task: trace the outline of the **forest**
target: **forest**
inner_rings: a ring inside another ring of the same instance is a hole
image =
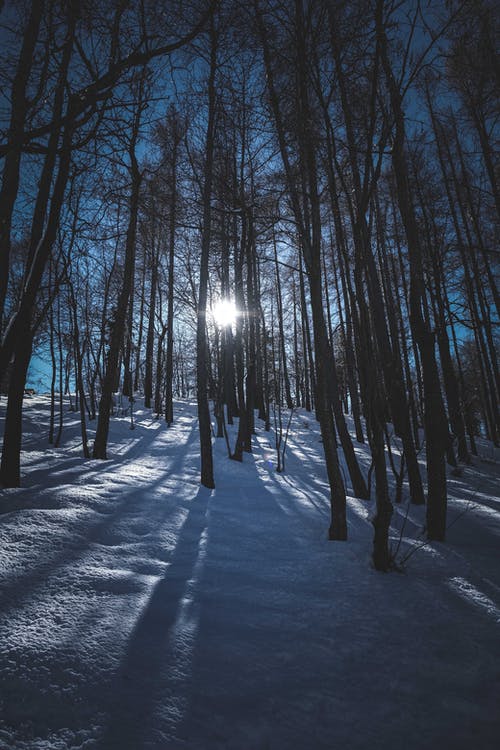
[[[480,433],[499,445],[497,234],[500,200],[498,184],[498,69],[494,4],[476,2],[432,4],[380,3],[278,2],[172,4],[158,16],[155,3],[33,3],[28,16],[14,3],[3,10],[1,246],[1,371],[8,398],[0,477],[5,488],[20,484],[21,410],[30,358],[39,349],[50,362],[53,406],[49,443],[59,442],[62,395],[72,389],[81,418],[83,455],[104,459],[114,392],[131,401],[140,398],[170,425],[173,397],[197,392],[202,485],[213,486],[209,400],[213,402],[219,430],[239,416],[238,438],[228,451],[236,461],[252,450],[255,413],[269,425],[273,409],[297,405],[314,412],[320,424],[331,497],[330,539],[346,539],[345,481],[338,468],[337,440],[343,448],[356,497],[367,498],[369,489],[356,460],[344,413],[353,415],[357,441],[370,444],[377,505],[374,558],[377,568],[388,569],[387,532],[392,511],[385,456],[391,440],[388,423],[402,442],[401,465],[395,469],[399,489],[407,476],[412,503],[427,503],[428,538],[443,540],[446,526],[446,464],[467,463]],[[233,300],[237,314],[221,324],[212,315],[218,300]],[[89,446],[85,424],[97,418],[95,445]],[[425,442],[426,476],[422,477],[416,458]]]
[[[0,378],[3,432],[0,477],[0,514],[12,509],[16,494],[33,485],[27,446],[36,434],[46,484],[56,488],[67,435],[75,440],[77,465],[105,472],[132,438],[146,429],[145,413],[165,432],[165,462],[189,418],[196,428],[195,483],[200,492],[224,492],[224,479],[250,470],[265,439],[276,481],[284,481],[301,450],[295,426],[314,432],[319,461],[303,464],[312,486],[320,474],[327,511],[320,530],[339,560],[350,550],[349,503],[369,504],[370,560],[365,562],[366,575],[402,569],[394,545],[394,521],[415,513],[421,522],[423,545],[448,542],[450,489],[483,461],[485,445],[494,457],[500,441],[498,234],[500,210],[498,9],[492,0],[174,0],[4,0],[0,5]],[[43,431],[35,431],[41,392],[46,393]],[[185,747],[158,743],[144,747]]]

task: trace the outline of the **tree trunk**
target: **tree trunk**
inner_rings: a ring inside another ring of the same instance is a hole
[[[197,364],[196,368],[197,378],[197,394],[201,463],[201,484],[208,488],[215,488],[211,436],[211,424],[208,397],[208,370],[206,330],[207,293],[208,289],[208,267],[211,238],[211,207],[213,172],[216,97],[215,92],[215,79],[217,64],[217,36],[212,15],[210,25],[210,68],[208,84],[208,112],[206,136],[203,194],[203,209],[199,289],[197,311]]]
[[[153,372],[155,325],[156,307],[156,299],[158,283],[158,274],[159,252],[155,245],[156,238],[152,237],[151,260],[151,284],[149,304],[149,312],[146,339],[145,362],[144,391],[144,404],[145,408],[151,408],[151,402],[153,394]]]
[[[174,277],[175,255],[175,246],[177,219],[177,179],[179,135],[176,130],[174,121],[174,140],[171,166],[172,170],[170,211],[169,222],[169,249],[167,319],[167,337],[165,371],[166,382],[165,387],[165,421],[169,427],[172,423],[174,418],[173,413],[173,347],[174,339],[173,335],[174,315]]]
[[[30,325],[39,287],[57,235],[61,211],[70,169],[73,131],[72,112],[75,102],[71,99],[68,104],[68,122],[64,130],[59,151],[59,165],[52,192],[47,220],[43,223],[49,200],[50,177],[52,179],[60,132],[53,133],[49,139],[49,148],[40,181],[31,229],[30,250],[22,295],[18,309],[9,324],[0,348],[0,380],[14,355],[12,376],[16,381],[9,390],[13,400],[11,408],[7,407],[8,417],[5,424],[0,480],[5,486],[19,486],[20,480],[21,424],[22,400],[33,343],[34,333]],[[65,76],[71,56],[76,20],[71,12],[63,52],[63,60],[55,96],[56,108],[62,110],[65,85]]]
[[[288,370],[287,361],[285,341],[283,315],[283,307],[281,285],[281,280],[279,270],[277,248],[276,237],[273,230],[273,245],[275,265],[277,300],[277,308],[279,332],[284,383],[286,404],[288,409],[293,408],[293,402],[291,394],[290,381]]]
[[[2,182],[0,193],[0,336],[3,331],[4,308],[9,276],[11,241],[11,231],[12,215],[19,188],[21,154],[25,123],[29,102],[26,92],[41,20],[44,13],[45,0],[40,0],[31,4],[29,17],[23,37],[23,41],[11,93],[11,115],[8,134],[9,149],[5,157]]]
[[[32,351],[32,336],[30,328],[27,323],[25,330],[19,333],[23,334],[16,348],[9,385],[7,408],[4,429],[4,437],[0,469],[0,485],[9,488],[20,486],[20,457],[22,438],[22,406],[27,373]]]
[[[93,458],[100,459],[107,459],[107,445],[113,393],[119,368],[120,352],[123,342],[126,323],[126,318],[132,292],[135,264],[138,209],[141,178],[136,152],[136,148],[139,130],[141,112],[143,105],[140,100],[134,119],[129,148],[131,187],[129,203],[129,215],[125,246],[125,254],[123,279],[117,302],[116,311],[110,335],[110,342],[106,365],[106,369],[102,384],[98,420],[93,451]]]

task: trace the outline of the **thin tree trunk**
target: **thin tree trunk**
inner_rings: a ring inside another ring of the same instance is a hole
[[[78,317],[77,304],[73,286],[70,281],[69,286],[69,290],[73,315],[73,328],[75,355],[76,382],[77,392],[79,395],[79,405],[83,455],[86,459],[90,458],[90,453],[88,445],[86,424],[85,405],[85,393],[83,375],[83,358],[80,346],[80,334],[78,322]]]
[[[125,247],[125,255],[123,279],[117,302],[116,312],[111,331],[109,349],[106,364],[106,369],[102,384],[98,420],[93,451],[93,458],[100,459],[107,459],[107,446],[112,400],[119,368],[120,353],[124,336],[127,313],[132,292],[135,263],[138,210],[141,176],[137,159],[136,148],[139,131],[140,117],[143,106],[142,94],[134,118],[133,126],[128,150],[130,162],[131,190],[129,201],[129,213]]]
[[[133,386],[133,392],[138,392],[140,385],[142,342],[143,338],[144,318],[145,296],[146,266],[145,258],[144,257],[141,278],[141,287],[140,302],[138,322],[138,330],[136,350]]]
[[[205,150],[205,160],[203,194],[203,209],[199,289],[197,309],[197,367],[197,394],[201,463],[201,484],[208,488],[215,488],[211,436],[211,424],[208,397],[208,372],[206,326],[207,294],[208,288],[208,267],[211,239],[211,206],[213,175],[216,97],[215,92],[215,79],[217,64],[217,36],[212,15],[210,21],[210,68],[208,84],[208,111]]]
[[[285,397],[288,410],[293,408],[293,401],[291,396],[290,381],[288,370],[286,352],[284,328],[283,315],[283,307],[281,285],[281,280],[279,271],[276,236],[273,230],[273,248],[274,252],[277,300],[277,310],[282,362],[283,375],[285,390]]]
[[[173,333],[174,317],[174,283],[175,249],[177,218],[177,185],[178,153],[179,139],[174,123],[174,143],[171,166],[172,170],[170,211],[169,222],[169,252],[167,306],[167,338],[165,370],[166,374],[165,393],[165,421],[169,427],[172,423],[174,418],[173,411],[173,351],[174,337]]]
[[[151,402],[153,394],[153,368],[155,327],[156,305],[156,301],[158,282],[158,274],[159,252],[155,245],[155,238],[153,238],[151,252],[151,285],[149,303],[149,312],[146,339],[145,362],[144,391],[144,404],[145,408],[151,408]]]

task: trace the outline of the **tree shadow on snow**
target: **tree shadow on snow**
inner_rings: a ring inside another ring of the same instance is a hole
[[[120,668],[110,689],[109,718],[102,741],[102,747],[108,750],[121,750],[125,748],[168,747],[161,742],[165,739],[161,727],[171,733],[181,718],[183,709],[181,691],[177,690],[189,669],[189,655],[192,645],[189,635],[196,630],[196,619],[191,612],[191,628],[183,621],[181,630],[188,633],[181,642],[175,637],[180,619],[186,619],[186,610],[192,603],[190,590],[198,575],[198,568],[203,556],[204,533],[207,527],[207,505],[211,492],[201,487],[192,501],[188,515],[179,533],[177,544],[171,555],[169,566],[164,576],[156,583],[131,635]]]
[[[127,541],[127,526],[132,516],[143,516],[153,530],[160,529],[173,511],[173,506],[159,497],[153,508],[149,500],[156,493],[161,493],[163,485],[181,471],[186,458],[186,453],[178,451],[154,481],[148,480],[146,484],[139,483],[139,479],[116,485],[113,491],[108,493],[91,514],[76,515],[69,525],[62,515],[60,530],[56,526],[54,533],[47,536],[43,543],[38,546],[38,555],[34,561],[29,547],[27,551],[27,561],[22,565],[18,565],[11,571],[2,571],[2,618],[6,618],[11,610],[21,606],[23,602],[29,599],[35,589],[44,585],[51,576],[59,577],[64,571],[78,562],[84,562],[95,545],[103,545],[107,547],[118,547]],[[78,475],[79,483],[85,487],[100,486],[106,477],[116,471],[118,479],[121,463],[106,462],[86,472],[82,470]],[[197,436],[197,430],[193,427],[186,438],[184,446],[185,452]],[[74,505],[84,505],[77,497]],[[164,451],[168,459],[168,445]]]
[[[244,465],[232,465],[230,474],[217,480],[217,491],[211,505],[203,574],[198,593],[199,606],[197,632],[190,664],[190,684],[181,724],[176,727],[175,737],[167,737],[174,744],[157,744],[157,748],[181,747],[192,748],[260,748],[289,746],[276,723],[276,712],[287,711],[288,700],[295,697],[304,666],[302,651],[308,649],[310,634],[315,632],[316,616],[329,601],[331,586],[320,573],[335,549],[327,540],[328,501],[316,506],[295,491],[293,483],[284,484],[282,475],[268,474],[254,464],[254,456],[245,456]],[[297,747],[317,747],[314,733],[315,718],[292,711]]]

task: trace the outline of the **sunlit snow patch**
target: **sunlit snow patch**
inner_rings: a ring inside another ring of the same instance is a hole
[[[500,610],[494,602],[475,587],[468,581],[460,577],[449,578],[448,585],[462,598],[469,603],[487,612],[487,614],[494,618],[497,623],[500,623]]]

